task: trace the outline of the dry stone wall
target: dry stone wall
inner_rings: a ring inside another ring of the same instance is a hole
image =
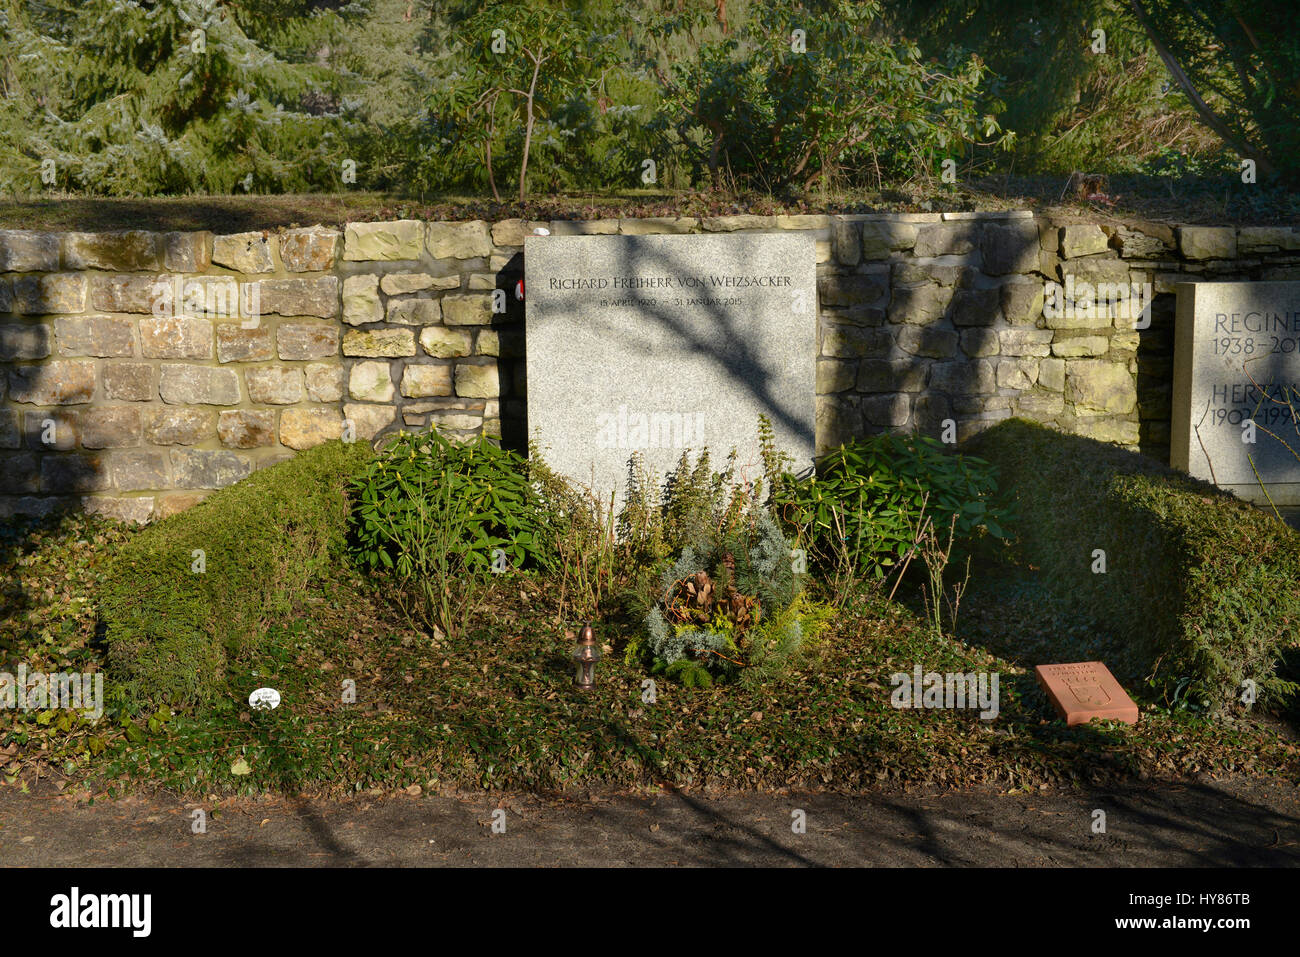
[[[518,294],[525,238],[541,226],[558,235],[813,230],[817,243],[819,308],[817,442],[821,450],[857,435],[890,429],[955,432],[958,440],[1015,414],[1168,458],[1175,282],[1300,279],[1300,232],[1290,228],[1063,222],[1017,210],[1008,213],[764,216],[539,222],[369,223],[229,235],[132,231],[98,234],[0,230],[0,517],[45,513],[71,504],[136,522],[165,517],[260,468],[333,437],[373,441],[389,430],[434,427],[458,437],[485,433],[522,446],[527,438],[524,309]]]

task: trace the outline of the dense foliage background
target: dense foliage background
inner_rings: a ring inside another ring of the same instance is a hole
[[[365,190],[493,195],[582,190],[720,187],[788,195],[826,189],[880,189],[936,179],[951,159],[964,177],[987,173],[1127,173],[1169,169],[1232,174],[1244,158],[1256,159],[1261,176],[1294,179],[1300,167],[1300,36],[1284,2],[1133,0],[957,0],[933,5],[891,0],[573,0],[16,0],[0,0],[0,193],[22,196],[57,191],[104,195]]]

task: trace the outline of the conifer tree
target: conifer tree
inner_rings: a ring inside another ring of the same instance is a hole
[[[0,173],[0,190],[28,193],[48,186],[111,195],[200,192],[281,192],[339,188],[341,166],[356,126],[345,95],[357,77],[330,60],[346,22],[366,12],[365,4],[323,4],[302,0],[268,0],[243,6],[218,0],[37,0],[21,5],[9,0],[0,38],[7,41],[5,102],[0,118],[0,154],[8,161]]]

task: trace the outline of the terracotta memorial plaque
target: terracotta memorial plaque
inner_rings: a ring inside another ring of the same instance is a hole
[[[1138,720],[1138,708],[1102,662],[1082,662],[1078,663],[1039,665],[1034,668],[1037,676],[1055,706],[1070,726],[1086,723],[1094,718],[1114,720],[1135,724]]]

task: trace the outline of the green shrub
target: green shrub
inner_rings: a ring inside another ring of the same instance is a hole
[[[128,702],[183,708],[212,700],[224,690],[234,670],[262,650],[269,626],[287,617],[306,584],[324,571],[343,553],[347,511],[345,490],[350,474],[372,455],[364,444],[333,441],[303,453],[218,492],[190,510],[146,528],[125,543],[109,569],[99,605],[108,648],[109,674]]]
[[[637,560],[660,569],[658,584],[644,619],[644,631],[628,643],[625,660],[647,664],[655,671],[691,687],[710,686],[716,678],[742,677],[749,684],[780,673],[805,654],[827,622],[830,610],[804,595],[802,577],[794,572],[790,546],[771,512],[762,503],[762,484],[734,483],[735,453],[721,472],[711,470],[707,450],[692,463],[685,453],[660,490],[635,465],[621,520],[624,548]]]
[[[549,530],[555,557],[555,567],[552,579],[561,618],[583,621],[596,620],[620,573],[634,575],[642,570],[629,562],[621,561],[625,553],[619,546],[614,515],[614,496],[604,499],[590,489],[572,483],[549,467],[536,448],[531,448],[529,462],[530,477],[547,510],[554,518]]]
[[[464,444],[454,443],[434,431],[397,434],[352,484],[351,544],[354,556],[365,569],[391,575],[398,587],[389,594],[413,622],[455,636],[464,630],[490,584],[492,573],[503,573],[509,568],[531,568],[549,571],[557,567],[557,516],[530,479],[528,461],[483,437]]]
[[[510,567],[554,567],[555,557],[547,527],[555,521],[529,480],[527,460],[483,437],[464,444],[454,443],[434,431],[396,435],[350,485],[356,503],[351,518],[354,554],[362,566],[373,570],[395,569],[402,578],[412,575],[417,543],[428,541],[428,521],[457,520],[463,533],[445,542],[467,569],[484,572],[492,568],[495,550],[500,549]],[[445,485],[446,495],[437,493]]]
[[[1255,680],[1261,695],[1287,695],[1295,688],[1273,674],[1281,649],[1300,635],[1300,537],[1274,518],[1221,490],[1120,448],[1013,419],[978,435],[968,447],[994,462],[1017,501],[1018,550],[1055,599],[1096,621],[1108,640],[1097,647],[1107,653],[1107,665],[1123,680],[1148,680],[1171,701],[1184,700],[1217,713],[1240,697],[1244,680]],[[1093,574],[1096,548],[1105,551],[1106,574]]]
[[[707,448],[692,461],[689,451],[685,452],[660,483],[657,475],[645,469],[639,455],[632,456],[626,493],[616,524],[617,533],[632,561],[647,565],[655,565],[689,547],[707,550],[719,536],[735,530],[751,507],[762,500],[763,486],[761,481],[751,485],[735,481],[736,454],[733,449],[721,471],[713,471]],[[760,435],[765,426],[760,422]]]
[[[1005,510],[998,504],[995,471],[984,459],[953,453],[931,438],[913,435],[881,434],[838,447],[820,458],[813,475],[802,479],[784,472],[773,484],[771,504],[783,523],[797,531],[801,542],[825,565],[834,565],[842,554],[858,568],[880,579],[911,550],[925,514],[944,534],[953,529],[957,539],[969,542],[984,531],[997,538],[1004,537]]]

